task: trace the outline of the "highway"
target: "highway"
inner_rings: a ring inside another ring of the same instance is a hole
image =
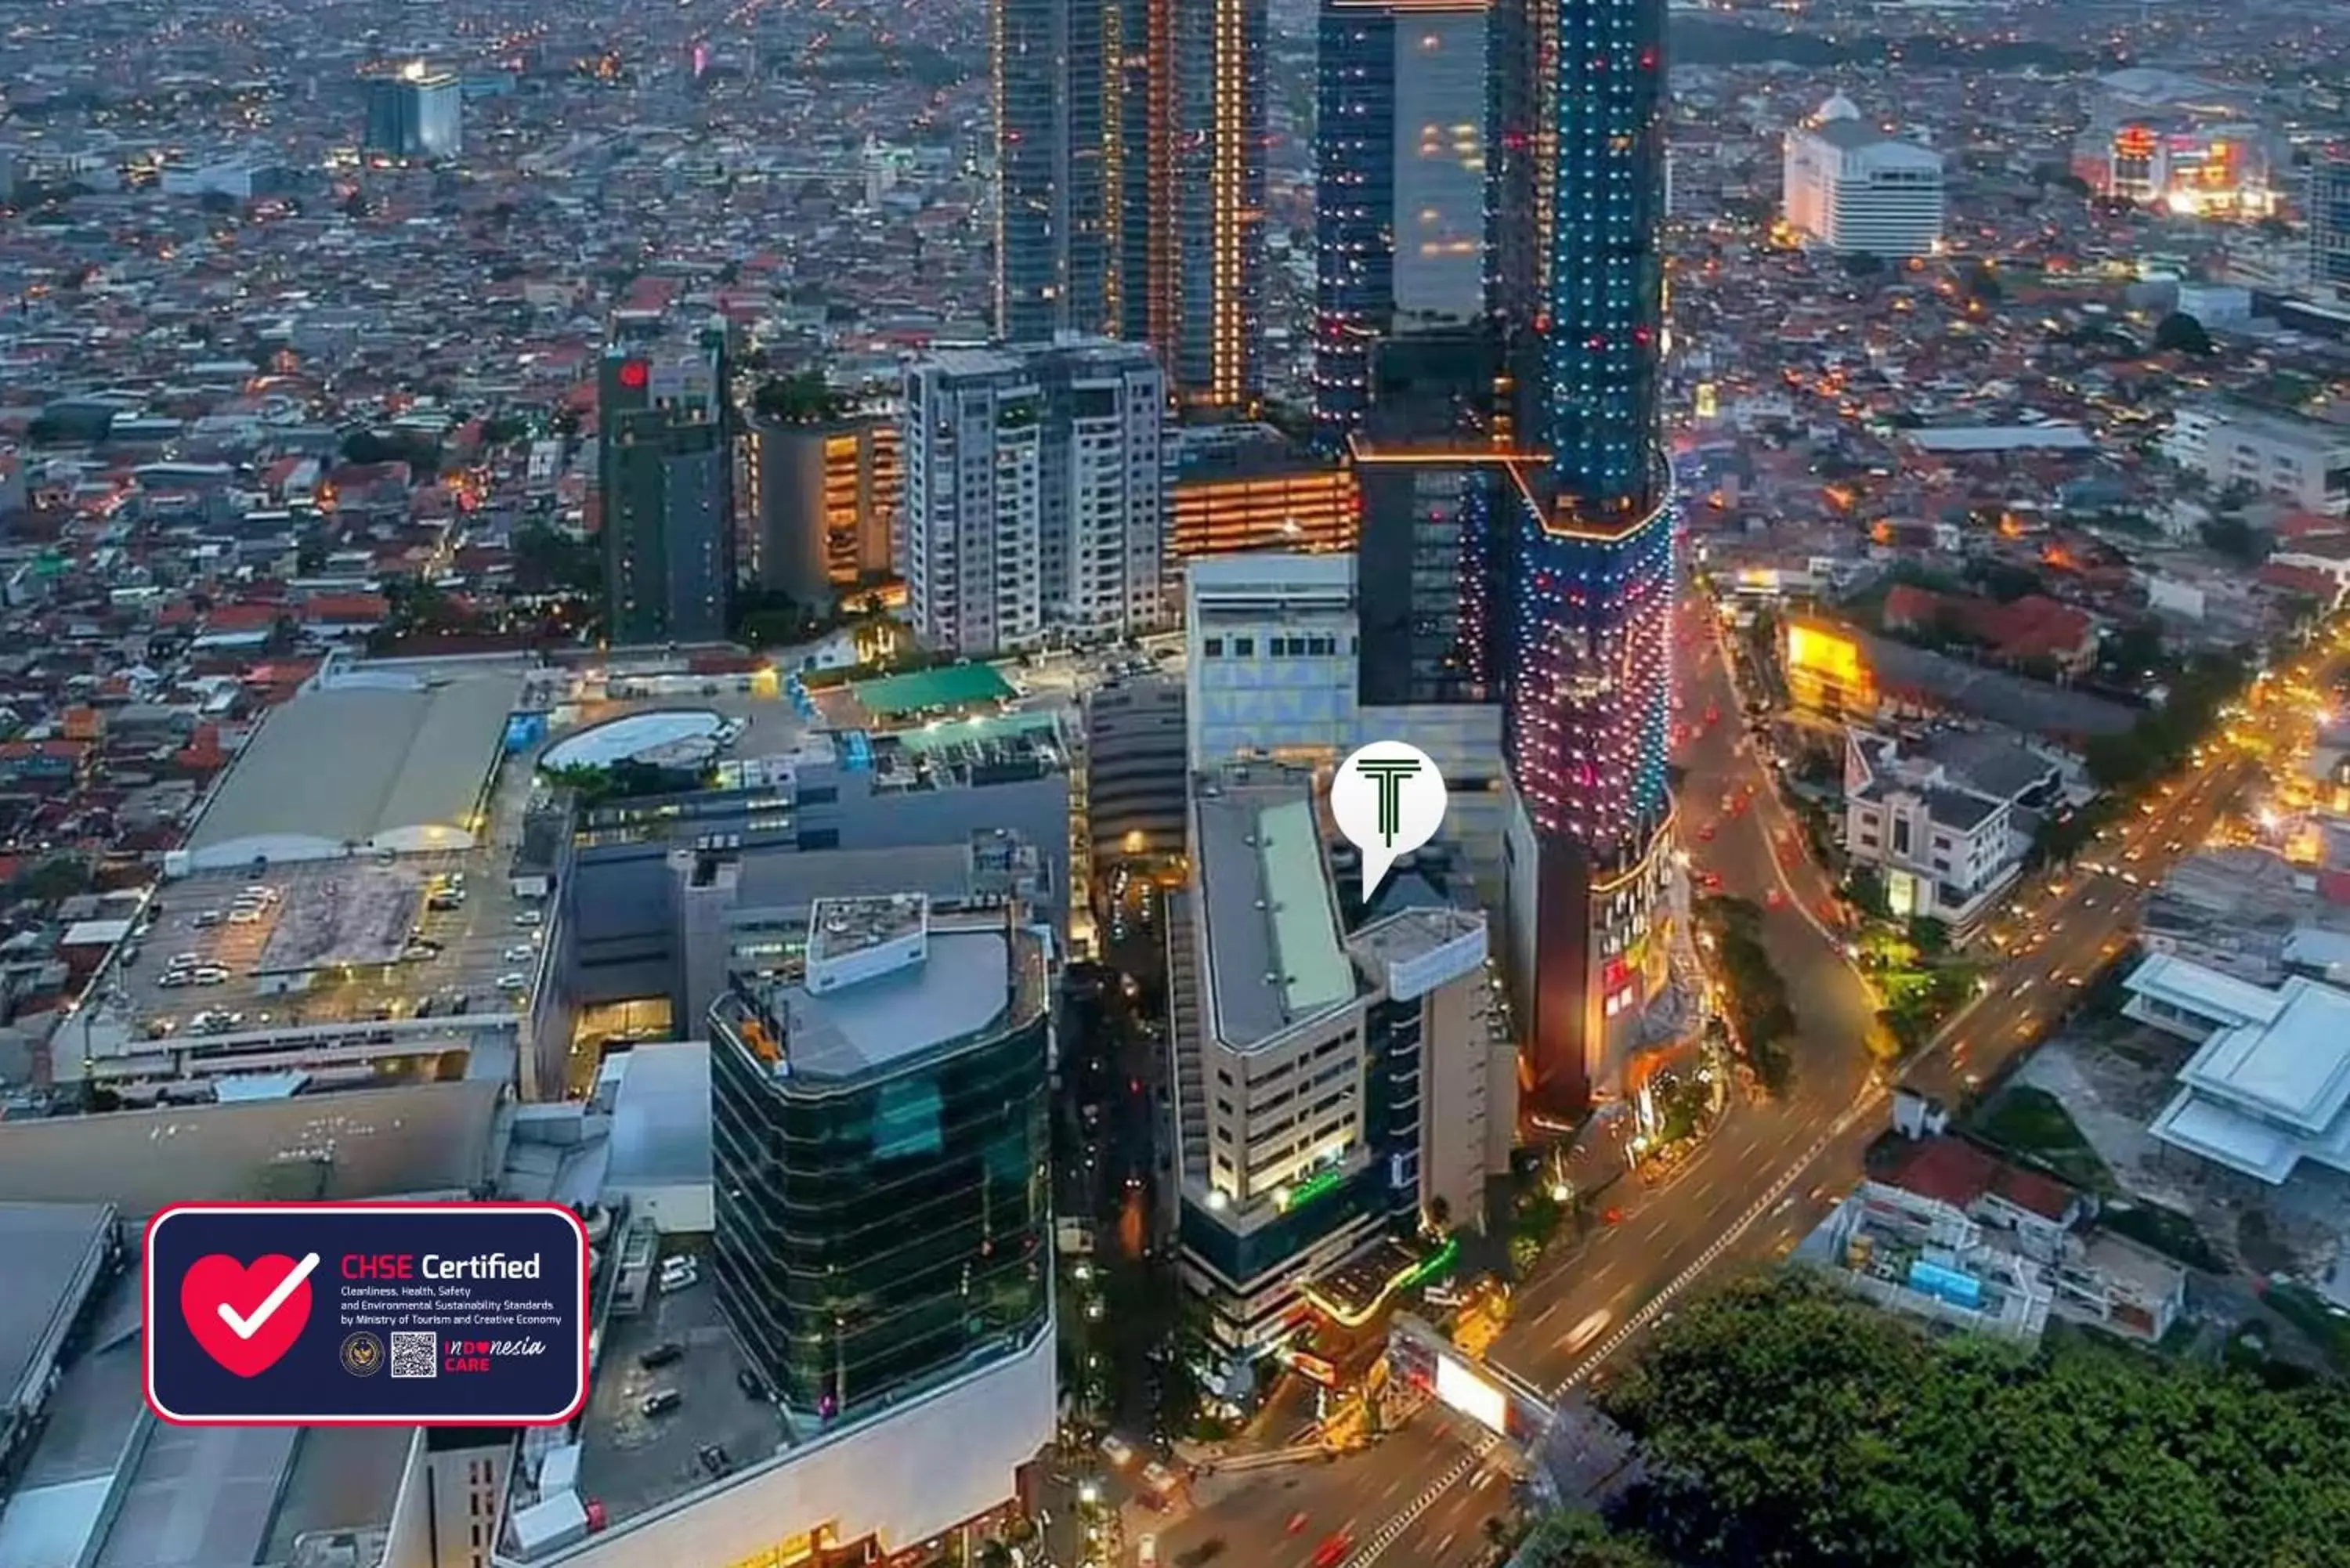
[[[1764,902],[1775,886],[1783,898],[1763,917],[1764,944],[1786,981],[1797,1019],[1794,1081],[1784,1102],[1742,1105],[1663,1187],[1621,1199],[1622,1218],[1525,1282],[1491,1359],[1535,1386],[1562,1389],[1582,1380],[1711,1268],[1778,1256],[1817,1222],[1859,1174],[1863,1154],[1886,1124],[1864,1047],[1877,1004],[1815,912],[1827,891],[1826,875],[1805,857],[1783,866],[1773,840],[1794,830],[1740,725],[1740,711],[1711,622],[1693,604],[1685,610],[1680,639],[1682,713],[1695,731],[1681,748],[1683,835],[1698,869],[1720,876],[1722,893]],[[2172,861],[2203,843],[2260,764],[2231,747],[2162,789],[2106,833],[2061,879],[2025,890],[2002,922],[2017,938],[1985,988],[1904,1066],[1904,1083],[1948,1100],[1988,1077],[2070,1007],[2074,995],[2128,939],[2146,893]],[[1486,1552],[1484,1521],[1507,1511],[1507,1489],[1490,1480],[1491,1440],[1466,1420],[1432,1412],[1370,1450],[1319,1464],[1253,1474],[1159,1534],[1162,1563],[1213,1540],[1233,1562],[1303,1567],[1334,1534],[1353,1542],[1345,1568],[1391,1560],[1418,1568],[1478,1563]],[[2272,710],[2250,723],[2290,745],[2299,720]],[[1751,806],[1724,816],[1719,803],[1752,784]],[[2338,677],[2344,659],[2336,650],[2317,682]]]

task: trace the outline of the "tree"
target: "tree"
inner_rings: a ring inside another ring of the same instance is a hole
[[[2338,1563],[2350,1510],[2340,1479],[2350,1472],[2350,1434],[2335,1387],[2276,1390],[2248,1376],[2170,1361],[2076,1336],[2052,1336],[2037,1352],[1974,1335],[1942,1339],[1796,1272],[1741,1282],[1683,1309],[1601,1397],[1604,1408],[1641,1444],[1652,1481],[1615,1522],[1640,1532],[1669,1560],[1700,1568],[1736,1563],[1765,1568],[2174,1568]]]
[[[56,902],[87,891],[92,880],[88,866],[78,857],[59,854],[19,872],[11,889],[15,896],[44,903]]]
[[[1930,960],[1947,953],[1950,944],[1950,931],[1947,923],[1937,918],[1929,916],[1913,916],[1908,922],[1908,938],[1920,956]]]
[[[574,538],[542,523],[533,522],[517,528],[513,536],[516,588],[525,593],[567,593],[590,597],[601,596],[604,576],[602,554],[594,545]]]
[[[831,389],[821,369],[806,369],[789,375],[771,378],[761,382],[754,392],[753,406],[759,418],[783,423],[818,423],[844,417],[852,410],[852,400]]]
[[[1847,875],[1842,892],[1849,901],[1871,918],[1881,919],[1889,919],[1891,914],[1889,899],[1884,877],[1872,867],[1855,867]]]
[[[2158,323],[2152,345],[2157,352],[2175,352],[2196,358],[2208,358],[2215,353],[2214,347],[2205,328],[2197,317],[2175,310]]]
[[[2258,566],[2267,556],[2266,537],[2238,513],[2223,512],[2204,522],[2199,530],[2202,542],[2213,551],[2244,566]]]
[[[1528,1533],[1522,1547],[1523,1568],[1667,1568],[1667,1564],[1638,1536],[1612,1533],[1596,1513],[1563,1511],[1542,1517]]]

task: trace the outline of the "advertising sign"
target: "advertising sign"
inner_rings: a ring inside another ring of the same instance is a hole
[[[145,1386],[149,1406],[164,1420],[192,1424],[554,1425],[569,1420],[586,1401],[588,1254],[584,1229],[569,1209],[547,1204],[317,1204],[185,1205],[161,1210],[147,1226],[143,1263]]]

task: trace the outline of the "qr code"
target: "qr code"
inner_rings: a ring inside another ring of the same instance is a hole
[[[390,1376],[396,1379],[434,1377],[437,1374],[437,1335],[432,1332],[413,1331],[395,1331],[390,1334]]]

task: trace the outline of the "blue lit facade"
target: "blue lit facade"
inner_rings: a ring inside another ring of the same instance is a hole
[[[1580,1109],[1664,976],[1662,929],[1674,587],[1674,521],[1659,429],[1663,293],[1666,0],[1583,0],[1546,6],[1545,26],[1554,27],[1547,246],[1537,317],[1540,381],[1530,398],[1533,444],[1547,456],[1522,473],[1508,574],[1512,644],[1505,700],[1505,745],[1523,825],[1503,867],[1510,889],[1536,1106],[1565,1116]]]
[[[1336,452],[1371,406],[1371,355],[1392,311],[1395,262],[1395,15],[1388,5],[1325,0],[1319,17],[1317,64],[1315,345],[1313,375],[1316,441],[1325,451]]]

